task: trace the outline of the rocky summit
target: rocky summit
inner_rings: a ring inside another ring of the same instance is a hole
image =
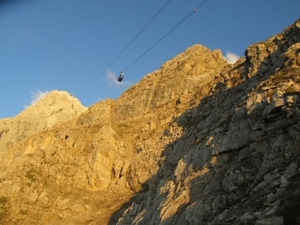
[[[164,64],[157,70],[149,74],[127,90],[117,100],[107,99],[86,108],[74,97],[64,91],[53,91],[15,117],[0,120],[0,224],[95,225],[115,224],[216,225],[236,224],[273,225],[300,224],[300,19],[283,31],[262,42],[253,44],[246,49],[245,55],[234,64],[228,64],[220,50],[211,50],[201,45],[194,45]]]

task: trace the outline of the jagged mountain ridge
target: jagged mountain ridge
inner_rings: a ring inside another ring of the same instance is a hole
[[[1,148],[0,221],[5,224],[12,221],[17,224],[198,224],[283,224],[283,219],[287,222],[297,220],[297,211],[290,207],[299,203],[290,199],[299,197],[299,115],[299,21],[281,33],[265,41],[248,47],[246,51],[246,58],[241,58],[235,65],[227,65],[219,50],[211,51],[197,44],[163,65],[160,69],[148,75],[128,90],[117,100],[105,100],[92,106],[73,119],[39,131],[24,138],[5,149]]]

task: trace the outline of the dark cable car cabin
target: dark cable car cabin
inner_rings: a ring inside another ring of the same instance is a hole
[[[122,81],[124,77],[124,71],[121,71],[121,73],[118,78],[118,81],[121,82],[122,82]]]

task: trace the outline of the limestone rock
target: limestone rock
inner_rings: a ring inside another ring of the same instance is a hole
[[[57,123],[73,119],[79,116],[82,112],[86,110],[86,107],[82,106],[78,99],[75,98],[68,93],[63,91],[52,91],[45,96],[37,102],[26,109],[14,118],[10,118],[2,120],[0,120],[0,152],[10,147],[16,143],[29,136],[42,130],[53,126]]]
[[[169,132],[163,136],[163,141],[172,140],[165,148],[159,161],[160,169],[147,182],[152,188],[145,193],[137,194],[135,198],[119,218],[118,224],[272,224],[282,224],[286,222],[296,223],[298,219],[299,193],[299,141],[299,93],[298,89],[300,66],[298,62],[299,50],[299,20],[281,33],[264,42],[252,45],[246,50],[246,60],[240,59],[235,65],[225,67],[214,79],[215,84],[208,95],[201,97],[199,105],[188,110],[175,120],[185,131],[177,137]],[[183,194],[188,201],[177,201]],[[292,191],[286,196],[287,190]]]
[[[139,82],[131,87],[116,100],[108,99],[97,103],[87,109],[67,93],[55,91],[14,118],[0,120],[0,224],[188,224],[299,224],[300,174],[300,77],[299,40],[300,20],[282,32],[262,42],[247,47],[245,58],[241,58],[233,65],[227,63],[219,50],[210,50],[200,45],[195,45],[162,65],[158,70],[147,75]]]

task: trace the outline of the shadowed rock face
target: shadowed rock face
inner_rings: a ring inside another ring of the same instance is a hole
[[[116,100],[106,99],[86,109],[76,99],[64,92],[55,91],[14,118],[0,120],[0,224],[173,224],[294,224],[299,223],[300,189],[300,127],[299,122],[300,94],[300,22],[298,21],[281,32],[263,42],[248,46],[244,58],[239,59],[234,65],[229,65],[223,58],[219,50],[210,50],[200,45],[194,45],[146,76]]]

